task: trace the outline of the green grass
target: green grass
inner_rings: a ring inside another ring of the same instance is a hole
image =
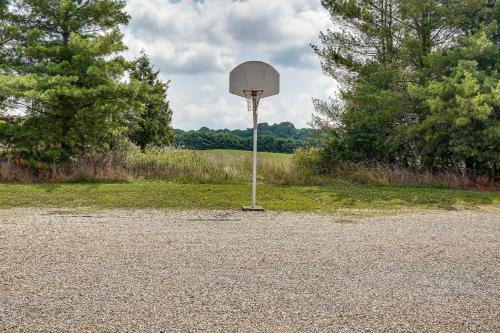
[[[170,149],[152,149],[145,153],[130,151],[125,164],[118,160],[97,163],[91,160],[75,167],[66,178],[64,173],[55,184],[33,184],[28,176],[24,184],[0,183],[0,209],[16,207],[59,207],[101,209],[112,208],[221,209],[235,209],[249,204],[251,193],[251,151],[223,150],[197,151]],[[346,168],[342,175],[315,175],[310,168],[299,166],[290,154],[260,153],[258,171],[258,203],[267,209],[281,211],[334,212],[342,211],[389,212],[411,209],[454,209],[462,207],[472,208],[484,205],[500,206],[500,193],[457,190],[424,186],[386,185],[394,183],[391,177],[401,182],[412,179],[400,170]],[[21,169],[12,163],[0,168],[6,178]],[[63,183],[65,179],[73,179],[82,183]],[[88,179],[101,181],[93,183],[83,182]],[[360,184],[387,184],[383,185],[364,185]]]
[[[249,184],[186,184],[155,180],[153,181],[136,181],[128,183],[54,184],[0,184],[0,208],[27,207],[58,207],[99,209],[118,208],[158,208],[181,209],[236,209],[249,203],[251,189]],[[458,207],[472,208],[484,205],[500,206],[500,193],[479,192],[432,188],[417,186],[373,185],[357,185],[342,182],[328,186],[286,186],[263,184],[258,187],[258,203],[267,209],[281,211],[334,212],[342,210],[368,210],[372,212],[392,212],[408,209],[454,209]]]

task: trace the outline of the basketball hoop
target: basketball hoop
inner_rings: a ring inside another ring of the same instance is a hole
[[[248,111],[251,112],[258,109],[259,102],[261,97],[263,93],[263,90],[243,90],[243,92],[247,101]]]
[[[258,211],[263,211],[262,207],[256,205],[257,173],[257,156],[258,106],[261,98],[277,95],[280,89],[280,75],[271,65],[258,61],[249,61],[239,65],[231,71],[229,79],[229,89],[230,93],[246,98],[249,111],[253,113],[253,147],[252,170],[252,207],[243,207],[243,210]]]

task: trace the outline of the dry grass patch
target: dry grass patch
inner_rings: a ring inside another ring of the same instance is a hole
[[[76,182],[124,182],[142,179],[171,181],[181,183],[208,184],[243,184],[251,181],[252,173],[252,153],[248,151],[220,150],[199,151],[169,148],[167,149],[150,149],[144,152],[132,150],[126,155],[111,153],[98,157],[88,157],[60,166],[54,166],[43,169],[30,168],[10,159],[5,158],[0,160],[0,182],[13,183],[53,183]],[[416,173],[389,165],[368,165],[349,163],[338,163],[329,174],[321,174],[317,168],[318,162],[314,151],[299,150],[296,154],[259,153],[258,172],[258,182],[274,185],[333,185],[340,180],[365,185],[419,185],[446,188],[485,190],[495,191],[500,189],[498,182],[486,179],[469,177],[450,173],[435,174],[430,172]]]

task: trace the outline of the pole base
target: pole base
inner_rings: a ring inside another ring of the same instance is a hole
[[[242,209],[244,211],[255,211],[264,212],[264,209],[260,206],[254,206],[256,207],[248,206],[243,206]]]

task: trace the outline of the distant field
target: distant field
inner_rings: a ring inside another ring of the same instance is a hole
[[[252,151],[235,150],[217,149],[212,150],[202,150],[196,151],[208,155],[224,155],[239,156],[252,157]],[[292,154],[280,153],[258,152],[258,159],[279,160],[286,160],[291,158]]]

